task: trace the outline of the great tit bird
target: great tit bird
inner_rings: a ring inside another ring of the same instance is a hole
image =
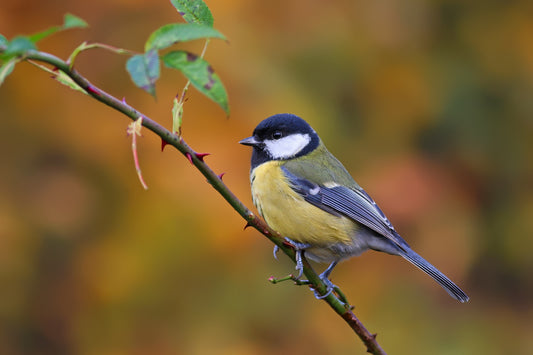
[[[328,295],[335,287],[329,280],[329,275],[338,262],[351,257],[370,249],[402,257],[429,275],[437,282],[454,298],[464,303],[470,299],[465,293],[441,272],[411,249],[404,239],[398,234],[387,218],[371,197],[358,185],[340,162],[327,150],[317,134],[306,121],[293,114],[276,114],[259,123],[251,137],[241,140],[241,144],[253,147],[250,178],[253,203],[268,225],[287,239],[297,249],[297,267],[302,271],[301,259],[302,251],[311,260],[331,264],[319,277],[328,285]]]

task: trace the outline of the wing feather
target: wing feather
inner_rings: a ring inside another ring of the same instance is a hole
[[[282,168],[290,183],[292,188],[308,202],[330,213],[338,215],[343,215],[367,227],[388,239],[401,249],[408,247],[407,243],[401,238],[385,215],[370,196],[361,188],[351,188],[343,186],[334,186],[328,187],[317,184],[293,174],[287,168]]]

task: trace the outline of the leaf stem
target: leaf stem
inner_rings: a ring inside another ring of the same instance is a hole
[[[183,107],[185,100],[185,96],[192,81],[188,80],[187,81],[183,89],[181,94],[177,100],[178,100],[177,105],[179,112],[180,110],[179,117],[179,122],[175,122],[177,117],[174,118],[173,125],[173,132],[179,134],[177,135],[181,136],[181,118],[183,115]],[[211,39],[207,38],[204,44],[200,57],[204,58],[210,40]]]

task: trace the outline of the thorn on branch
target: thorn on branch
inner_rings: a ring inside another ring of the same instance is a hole
[[[248,229],[246,228],[253,226],[248,222],[247,222],[243,229],[244,230]]]
[[[370,334],[369,336],[371,341],[374,342],[375,342],[377,335],[377,333],[373,333],[375,334]],[[373,353],[371,354],[377,353],[372,349],[370,348],[372,347],[367,346],[367,352],[369,353]]]
[[[218,177],[221,181],[222,179],[225,174],[225,172],[222,172],[224,173],[218,174]]]
[[[57,67],[55,67],[52,69],[52,73],[53,73],[51,77],[51,78],[55,80],[58,76],[59,70]]]
[[[194,154],[196,158],[202,162],[204,162],[204,157],[205,157],[212,154],[210,153],[196,153],[196,152],[192,154]],[[193,158],[191,154],[187,152],[186,154],[185,154],[190,163],[193,164]]]
[[[167,144],[168,146],[168,142],[166,141],[162,138],[161,139],[161,151],[163,152],[165,147],[166,147]]]
[[[211,155],[211,153],[195,153],[195,155],[200,161],[204,162],[204,157],[205,157],[209,155]]]
[[[187,152],[186,155],[187,158],[192,165],[193,163],[192,155],[191,154]]]
[[[86,90],[88,92],[95,95],[100,96],[100,94],[98,90],[91,85],[89,85]]]

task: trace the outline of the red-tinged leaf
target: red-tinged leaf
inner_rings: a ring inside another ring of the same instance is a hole
[[[219,77],[208,62],[194,54],[184,51],[174,51],[166,54],[163,59],[166,66],[175,69],[180,70],[195,87],[199,91],[223,108],[227,115],[229,115],[229,106],[227,93]]]

